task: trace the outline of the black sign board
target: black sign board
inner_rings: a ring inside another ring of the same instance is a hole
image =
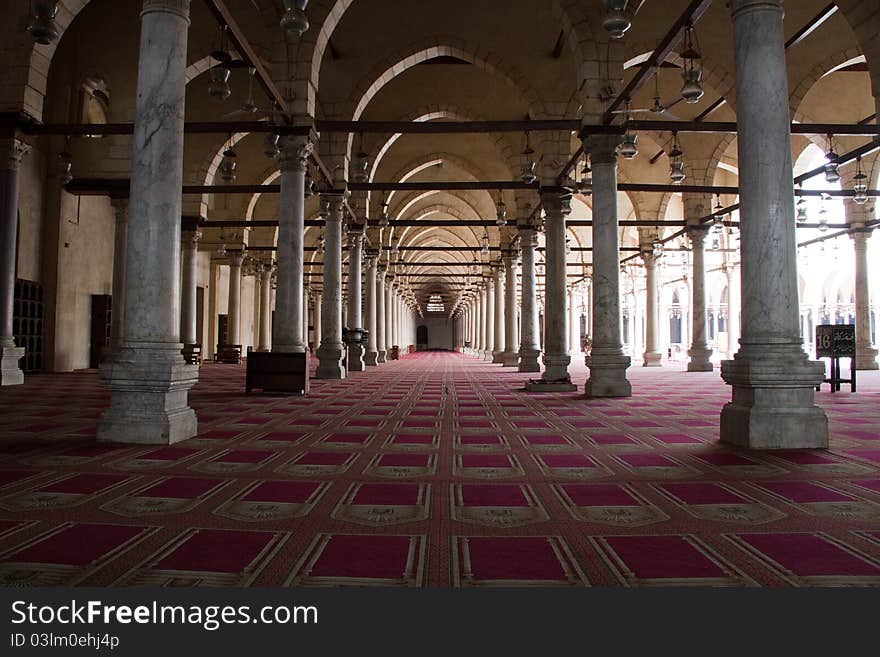
[[[831,358],[831,376],[825,381],[831,384],[831,392],[840,390],[840,383],[849,383],[851,391],[855,391],[856,384],[855,365],[856,342],[855,327],[851,325],[837,324],[833,325],[816,325],[816,358]],[[841,378],[840,358],[850,358],[850,379]]]

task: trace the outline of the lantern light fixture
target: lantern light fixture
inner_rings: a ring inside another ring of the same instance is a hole
[[[670,178],[673,184],[680,184],[685,180],[686,176],[684,169],[683,154],[677,142],[677,131],[673,131],[672,134],[673,139],[672,148],[668,154],[670,161]]]
[[[524,149],[521,155],[521,180],[527,184],[531,184],[537,179],[536,172],[536,168],[537,164],[534,157],[534,151],[531,147],[530,142],[530,135],[528,131],[525,134],[525,144]]]
[[[506,226],[507,221],[507,217],[506,204],[504,203],[503,194],[502,190],[499,190],[499,196],[498,201],[496,205],[496,211],[497,215],[496,224],[500,227]]]
[[[839,169],[839,157],[834,150],[833,139],[833,134],[828,134],[828,147],[829,149],[826,155],[827,162],[824,166],[825,178],[827,182],[833,184],[839,182],[840,178]]]
[[[681,55],[683,62],[681,73],[683,84],[680,92],[683,99],[690,104],[696,103],[703,97],[704,93],[701,84],[702,72],[699,61],[701,56],[696,46],[696,38],[693,23],[689,23],[686,28],[684,40],[684,49]]]
[[[380,207],[380,212],[378,220],[378,226],[383,227],[388,227],[390,223],[388,212],[388,205],[387,201],[383,197]]]
[[[265,156],[270,159],[274,159],[280,156],[279,135],[272,132],[265,133],[263,151]]]
[[[861,156],[856,157],[857,165],[857,172],[853,179],[854,202],[859,205],[864,205],[868,199],[867,190],[868,192],[867,177],[862,171]]]
[[[55,21],[58,11],[58,2],[51,0],[32,0],[31,5],[31,21],[27,28],[28,32],[36,43],[42,45],[48,45],[57,39],[59,35],[59,31]]]
[[[281,19],[280,24],[281,28],[289,35],[298,39],[309,29],[309,22],[305,12],[308,5],[308,0],[283,0],[285,12]]]
[[[64,150],[59,153],[57,167],[59,182],[62,187],[69,183],[73,179],[72,170],[72,156],[69,150],[69,138]]]
[[[628,0],[603,0],[606,10],[602,25],[611,39],[622,39],[625,33],[631,26],[631,21],[626,14]]]
[[[233,183],[236,179],[237,155],[232,144],[232,138],[230,134],[229,141],[229,145],[223,153],[222,159],[218,168],[221,180],[227,184]]]

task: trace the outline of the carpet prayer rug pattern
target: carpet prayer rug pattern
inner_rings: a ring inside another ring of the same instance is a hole
[[[342,381],[313,380],[310,397],[245,396],[243,366],[204,364],[190,398],[199,420],[199,436],[174,446],[95,444],[96,424],[109,399],[94,371],[29,376],[25,385],[0,389],[0,585],[161,586],[876,586],[880,585],[880,373],[861,372],[859,393],[816,394],[830,418],[831,450],[750,452],[718,444],[718,417],[731,392],[716,373],[685,373],[678,365],[629,369],[634,398],[586,400],[581,393],[526,393],[523,388],[530,375],[458,354],[424,352],[357,373]],[[587,369],[575,363],[572,378],[583,384]]]

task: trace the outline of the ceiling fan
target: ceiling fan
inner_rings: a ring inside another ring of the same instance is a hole
[[[258,116],[260,120],[266,119],[273,120],[277,117],[288,117],[293,116],[288,112],[284,112],[279,109],[277,105],[273,105],[272,109],[263,109],[257,103],[254,94],[254,82],[256,77],[257,71],[255,67],[249,65],[248,70],[249,77],[248,82],[248,93],[246,98],[241,104],[238,109],[232,112],[226,114],[221,118],[226,119]]]
[[[680,118],[668,111],[668,110],[676,105],[684,99],[680,96],[670,103],[663,104],[661,101],[659,86],[659,67],[655,73],[655,93],[653,99],[653,106],[649,108],[629,108],[621,110],[615,110],[612,114],[632,114],[649,112],[662,117],[668,120],[680,120]]]

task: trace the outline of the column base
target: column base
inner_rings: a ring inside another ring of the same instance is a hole
[[[347,368],[349,372],[364,371],[366,366],[364,358],[365,350],[363,346],[359,345],[349,345],[347,349]]]
[[[658,352],[645,352],[643,355],[643,367],[662,367],[662,355]]]
[[[376,366],[378,361],[378,352],[374,351],[373,352],[367,351],[364,356],[364,361],[366,366]]]
[[[319,379],[332,379],[337,380],[346,378],[346,370],[342,363],[343,357],[343,346],[340,342],[332,345],[322,344],[316,351],[316,355],[319,360],[315,376]]]
[[[878,350],[873,348],[869,345],[861,344],[860,346],[857,342],[856,349],[856,371],[863,371],[876,370],[880,369],[880,365],[877,360]]]
[[[527,350],[521,349],[519,355],[518,372],[540,372],[541,370],[538,360],[541,354],[541,352],[537,350]]]
[[[632,397],[632,390],[630,382],[626,379],[626,371],[631,363],[630,358],[622,354],[617,350],[613,350],[609,353],[602,353],[602,350],[594,347],[589,356],[588,366],[590,370],[589,377],[585,385],[585,396],[589,398],[610,397]]]
[[[101,375],[110,393],[110,405],[98,422],[97,441],[142,444],[169,445],[191,438],[197,434],[197,421],[195,411],[188,406],[188,392],[198,380],[199,366],[185,364],[180,352],[181,344],[153,343],[142,343],[135,345],[124,345],[113,359],[101,364]]]
[[[492,351],[492,364],[503,364],[504,351]]]
[[[722,362],[722,379],[733,388],[732,399],[721,411],[720,436],[722,442],[756,450],[828,448],[828,423],[826,413],[814,403],[815,387],[824,380],[824,365],[820,362],[810,361],[799,348],[790,353],[744,356]]]
[[[376,363],[379,364],[383,364],[387,362],[386,359],[386,351],[384,350],[380,350],[378,351],[377,352]]]
[[[562,380],[558,381],[547,381],[543,379],[537,379],[528,381],[525,387],[526,391],[533,392],[577,392],[578,386],[569,381]]]
[[[568,353],[558,354],[552,354],[544,353],[543,360],[545,368],[541,380],[545,384],[571,384],[571,378],[568,369],[571,359]]]
[[[516,352],[504,352],[502,355],[502,365],[505,367],[517,367],[519,363],[519,354]]]
[[[700,347],[692,347],[688,352],[690,359],[687,365],[687,372],[706,372],[715,370],[709,359],[713,353],[711,349]]]
[[[6,347],[0,347],[0,386],[20,385],[24,383],[24,374],[19,365],[19,360],[25,356],[25,348],[21,347],[8,346]]]

